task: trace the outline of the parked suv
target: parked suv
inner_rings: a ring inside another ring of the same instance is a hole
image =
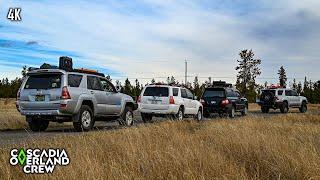
[[[296,91],[289,89],[283,88],[276,86],[272,86],[270,87],[262,90],[261,92],[260,99],[257,100],[257,102],[261,107],[261,111],[264,113],[268,113],[270,109],[280,109],[281,113],[287,113],[289,110],[289,108],[299,108],[299,109],[301,113],[305,113],[307,111],[307,107],[308,101],[306,97],[300,96],[298,95]]]
[[[151,121],[153,116],[162,117],[167,117],[169,116],[181,120],[186,116],[194,116],[198,120],[202,120],[203,109],[201,104],[191,92],[191,91],[186,88],[168,85],[157,84],[155,85],[148,85],[142,90],[141,94],[138,98],[138,109],[141,114],[143,122]]]
[[[118,120],[121,125],[131,126],[133,123],[133,111],[138,108],[131,96],[120,93],[118,93],[112,83],[98,73],[87,72],[85,71],[71,72],[59,69],[38,69],[29,72],[23,82],[17,95],[17,107],[21,114],[25,115],[31,131],[44,131],[48,127],[49,121],[60,122],[72,121],[76,131],[85,131],[89,130],[94,126],[94,122],[100,120]]]
[[[211,114],[216,113],[221,117],[227,114],[230,118],[234,118],[236,112],[240,112],[243,115],[247,115],[248,109],[248,102],[246,98],[242,97],[240,93],[237,89],[233,88],[231,84],[227,84],[223,81],[216,81],[218,82],[213,82],[211,87],[206,87],[201,97],[200,101],[203,105],[204,111],[204,117],[210,117]]]

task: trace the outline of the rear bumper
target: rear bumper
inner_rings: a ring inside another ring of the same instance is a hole
[[[231,107],[232,106],[227,106],[223,107],[219,106],[213,107],[207,106],[206,108],[204,105],[203,109],[203,113],[209,114],[213,113],[217,113],[219,114],[224,113],[228,113],[230,111]]]
[[[262,102],[264,101],[260,101],[259,100],[258,105],[265,107],[274,108],[278,108],[282,106],[283,104],[283,102],[268,103]]]
[[[169,114],[177,114],[180,107],[179,105],[170,105],[169,104],[168,109],[160,110],[162,109],[149,109],[141,107],[141,105],[138,106],[138,111],[142,113],[151,114],[164,114],[162,115]]]
[[[20,113],[23,115],[28,116],[72,116],[72,114],[64,113],[59,110],[24,110],[20,109]]]

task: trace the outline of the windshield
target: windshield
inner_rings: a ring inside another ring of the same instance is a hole
[[[222,89],[207,89],[204,93],[204,95],[202,95],[206,98],[215,97],[225,97],[225,91]]]
[[[27,89],[47,89],[60,88],[61,86],[61,75],[59,74],[42,74],[40,75],[31,75],[28,79],[26,83],[24,88]]]
[[[151,96],[164,97],[168,97],[169,95],[169,89],[166,87],[147,87],[145,90],[144,94],[142,95],[145,96]]]

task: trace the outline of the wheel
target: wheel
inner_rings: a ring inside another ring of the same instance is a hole
[[[175,119],[179,120],[183,120],[184,116],[183,108],[181,107],[180,107],[177,114],[176,115]]]
[[[82,105],[77,116],[77,118],[78,118],[76,122],[73,122],[74,129],[79,132],[82,131],[88,131],[92,129],[94,125],[94,122],[93,113],[90,107],[86,105]]]
[[[234,118],[235,116],[235,108],[233,105],[229,112],[229,116],[230,118]]]
[[[194,118],[199,121],[201,121],[203,117],[202,116],[202,112],[200,108]]]
[[[262,113],[269,113],[269,108],[267,107],[262,106],[261,109]]]
[[[30,128],[33,132],[37,132],[44,131],[48,128],[49,123],[50,122],[46,120],[31,118],[32,117],[28,118],[27,117],[28,124]]]
[[[307,106],[306,102],[302,102],[302,104],[300,108],[299,109],[301,113],[305,113],[307,110]]]
[[[131,107],[127,106],[126,106],[123,113],[122,114],[119,120],[119,124],[125,126],[132,126],[134,124],[133,115],[133,111]]]
[[[246,116],[248,112],[248,107],[246,105],[245,107],[241,113],[242,116]]]
[[[141,116],[144,123],[146,123],[152,121],[152,115],[150,114],[141,113]]]
[[[288,107],[288,103],[286,102],[284,102],[280,108],[281,113],[288,113],[289,109]]]

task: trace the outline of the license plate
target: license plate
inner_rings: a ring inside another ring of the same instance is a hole
[[[153,100],[152,99],[151,104],[160,104],[161,100],[160,101],[158,100]]]
[[[211,101],[211,104],[216,104],[216,101]]]
[[[35,96],[35,101],[45,101],[45,96],[43,95],[39,95]]]

